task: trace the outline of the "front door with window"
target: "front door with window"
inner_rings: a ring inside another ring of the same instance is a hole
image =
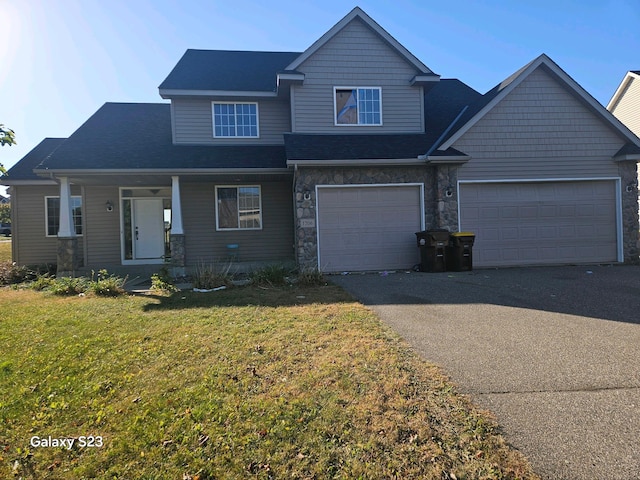
[[[163,199],[151,198],[153,199],[133,199],[133,230],[134,247],[133,249],[134,259],[140,260],[145,259],[159,259],[163,257],[164,253],[164,229],[163,206]]]
[[[164,188],[133,188],[135,189],[121,189],[122,221],[122,259],[124,264],[147,264],[162,263],[167,252],[167,237],[166,232],[170,225],[170,189]]]

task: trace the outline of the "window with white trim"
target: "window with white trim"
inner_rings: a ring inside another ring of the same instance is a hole
[[[335,125],[382,125],[382,99],[380,87],[334,87],[335,119]]]
[[[60,197],[47,196],[45,197],[46,219],[46,237],[58,236],[60,216]],[[70,200],[72,212],[72,219],[75,229],[76,235],[83,235],[82,198],[79,196],[72,196]]]
[[[218,230],[257,230],[262,228],[261,194],[261,190],[260,186],[216,186],[216,226]]]
[[[256,138],[259,136],[258,103],[224,103],[212,102],[213,126],[213,135],[217,138],[228,138],[243,137]]]

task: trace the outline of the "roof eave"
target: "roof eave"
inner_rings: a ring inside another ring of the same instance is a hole
[[[277,97],[277,91],[247,91],[225,90],[202,90],[180,89],[159,89],[160,96],[164,99],[170,99],[178,97],[257,97],[255,98],[273,97]]]
[[[613,95],[606,107],[608,111],[612,111],[617,105],[620,99],[628,84],[634,79],[640,79],[640,75],[633,71],[628,71],[625,75],[623,79]]]
[[[246,173],[273,174],[280,174],[289,172],[289,168],[190,168],[176,169],[172,168],[158,169],[149,168],[141,169],[135,169],[37,169],[33,171],[38,175],[49,177],[57,177],[73,175],[97,175],[116,174],[125,176],[142,175],[146,174],[179,175],[226,174],[232,175]]]
[[[287,159],[287,166],[365,166],[369,165],[382,166],[396,166],[419,165],[425,165],[425,160],[418,157],[412,158],[388,159],[332,159],[328,160],[316,159]]]

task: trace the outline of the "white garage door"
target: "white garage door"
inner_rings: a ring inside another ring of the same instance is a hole
[[[319,268],[326,272],[408,269],[419,262],[419,251],[416,244],[415,232],[422,230],[422,194],[421,187],[415,185],[369,186],[319,187],[317,200]]]
[[[617,258],[616,183],[612,181],[578,181],[574,182],[460,184],[460,230],[476,232],[476,239],[473,249],[474,266],[505,266],[547,264],[562,264],[604,262],[615,262]]]

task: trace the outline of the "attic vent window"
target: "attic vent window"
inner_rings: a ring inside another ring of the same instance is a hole
[[[214,137],[219,138],[227,138],[244,137],[257,138],[259,135],[258,122],[258,107],[257,103],[217,103],[213,102],[213,123]]]
[[[382,125],[381,88],[377,87],[354,87],[350,88],[342,87],[335,87],[335,125]]]

